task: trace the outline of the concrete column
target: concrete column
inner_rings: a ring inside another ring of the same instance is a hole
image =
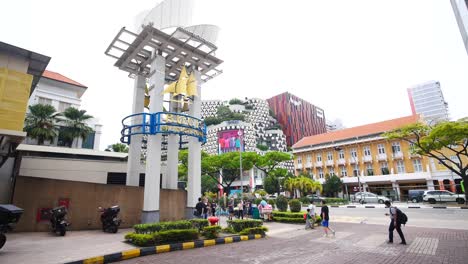
[[[441,190],[445,190],[445,186],[444,185],[443,180],[438,180],[439,184],[440,191]]]
[[[456,193],[456,186],[454,180],[450,180],[450,188],[451,192]]]
[[[144,223],[159,222],[160,194],[161,155],[162,134],[157,134],[155,135],[148,135],[147,149],[146,170],[145,180],[144,199],[143,209],[141,221]],[[151,69],[152,71],[149,82],[151,91],[149,91],[151,100],[150,107],[150,113],[162,112],[163,108],[163,97],[162,92],[164,88],[165,78],[165,59],[161,56],[156,56],[156,57],[151,64]]]
[[[93,147],[94,150],[99,150],[100,148],[100,140],[102,133],[102,125],[95,125],[95,137]]]
[[[128,154],[127,171],[126,185],[130,186],[139,186],[139,171],[141,155],[141,149],[142,135],[135,135],[131,136]],[[132,114],[140,113],[144,111],[144,97],[145,93],[146,81],[145,77],[140,76],[136,75],[134,82],[134,88],[133,99]],[[141,117],[133,117],[131,123],[132,125],[143,122],[142,121]]]
[[[193,211],[197,202],[199,197],[201,197],[201,142],[196,138],[190,136],[188,146],[188,176],[187,195],[187,199],[186,218],[193,218]],[[201,74],[197,71],[195,71],[195,75],[197,84],[197,93],[192,104],[189,109],[189,115],[197,118],[201,118]]]
[[[363,190],[364,192],[368,192],[369,191],[369,187],[367,183],[362,183]]]
[[[435,190],[433,180],[431,179],[432,180],[427,180],[427,189],[430,190]]]
[[[399,183],[395,181],[393,182],[392,183],[392,187],[395,192],[396,190],[397,198],[400,202],[401,200],[401,193],[399,185]]]
[[[168,189],[177,189],[178,175],[178,162],[179,140],[179,135],[168,134],[167,156],[167,160],[166,175],[163,175],[163,188]],[[171,112],[178,112],[179,108],[177,102],[171,102],[169,108]],[[176,99],[179,100],[179,98]]]

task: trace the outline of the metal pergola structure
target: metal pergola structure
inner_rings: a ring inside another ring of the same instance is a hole
[[[143,29],[141,33],[137,34],[130,31],[123,27],[116,36],[106,50],[105,54],[116,59],[114,66],[133,75],[138,75],[148,77],[151,75],[151,71],[150,64],[152,60],[152,52],[157,50],[157,53],[165,58],[166,64],[165,78],[167,82],[175,81],[179,76],[182,66],[193,68],[201,73],[201,78],[204,83],[222,73],[222,70],[216,69],[223,61],[213,55],[217,49],[215,45],[192,33],[184,29],[179,27],[170,35],[160,30],[155,28],[151,25],[147,25]]]

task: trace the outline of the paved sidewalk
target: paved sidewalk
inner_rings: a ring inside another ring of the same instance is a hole
[[[395,231],[395,244],[386,244],[387,234],[387,226],[376,225],[341,223],[332,224],[332,228],[336,228],[336,238],[324,238],[322,228],[309,231],[303,230],[303,226],[273,223],[265,224],[270,227],[269,237],[259,240],[186,251],[182,251],[144,257],[121,262],[123,264],[140,263],[167,263],[190,264],[197,263],[214,264],[221,263],[225,264],[234,263],[258,264],[262,263],[271,264],[335,263],[339,264],[344,263],[375,264],[379,263],[398,264],[434,263],[449,264],[465,264],[468,257],[468,231],[404,227],[404,231],[409,245],[399,245],[399,238]]]

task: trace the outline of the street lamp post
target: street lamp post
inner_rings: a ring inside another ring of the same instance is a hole
[[[241,198],[242,200],[243,192],[243,178],[242,161],[242,132],[239,128],[237,135],[238,133],[240,143],[240,147],[239,151],[240,155],[240,174],[241,190]]]

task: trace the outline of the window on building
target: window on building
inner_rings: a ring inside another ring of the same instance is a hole
[[[393,153],[397,153],[401,152],[401,149],[400,142],[393,142],[392,145],[392,151]]]
[[[357,158],[357,152],[356,148],[354,148],[350,150],[350,156],[354,158]]]
[[[302,164],[302,156],[298,156],[297,159],[297,164]]]
[[[317,162],[321,162],[322,160],[321,154],[317,154]]]
[[[381,154],[385,154],[385,149],[384,144],[378,144],[377,148],[378,146],[378,153]]]
[[[108,172],[107,175],[107,184],[125,185],[126,183],[126,173],[110,172]]]
[[[413,159],[413,162],[414,172],[422,172],[423,170],[422,164],[420,159]]]
[[[311,163],[312,159],[312,158],[311,154],[307,154],[306,158],[306,162],[309,163]]]
[[[412,142],[410,142],[409,145],[409,149],[412,153],[413,152],[415,148],[415,144]]]
[[[333,167],[330,167],[328,170],[330,176],[335,175],[335,172]]]
[[[96,132],[91,132],[93,133],[88,133],[88,134],[86,138],[82,143],[82,148],[89,149],[94,149],[95,133]]]
[[[339,153],[339,159],[344,159],[344,150],[340,150]]]
[[[380,165],[382,175],[387,175],[389,174],[388,163],[386,162],[381,162]]]
[[[67,108],[71,107],[71,104],[69,103],[63,102],[59,102],[59,104],[58,111],[60,112],[64,112]]]
[[[353,167],[353,176],[357,177],[359,174],[359,168],[358,164],[355,164]]]
[[[332,161],[333,161],[333,153],[332,152],[328,152],[327,155],[327,160]]]
[[[397,163],[397,172],[400,173],[405,173],[405,169],[404,162],[403,160],[398,160]]]
[[[48,105],[52,105],[52,100],[47,98],[42,97],[38,97],[38,102],[39,104]]]
[[[364,156],[371,156],[371,153],[370,146],[366,146],[363,148]]]
[[[342,177],[347,176],[347,171],[345,166],[341,166],[341,176],[344,176]]]
[[[449,163],[452,165],[459,164],[460,161],[459,160],[457,156],[450,156],[450,160],[454,163]]]
[[[323,179],[324,177],[323,169],[321,168],[319,168],[318,171],[319,178]]]
[[[374,175],[373,167],[371,163],[369,163],[366,165],[367,175],[370,176]]]

